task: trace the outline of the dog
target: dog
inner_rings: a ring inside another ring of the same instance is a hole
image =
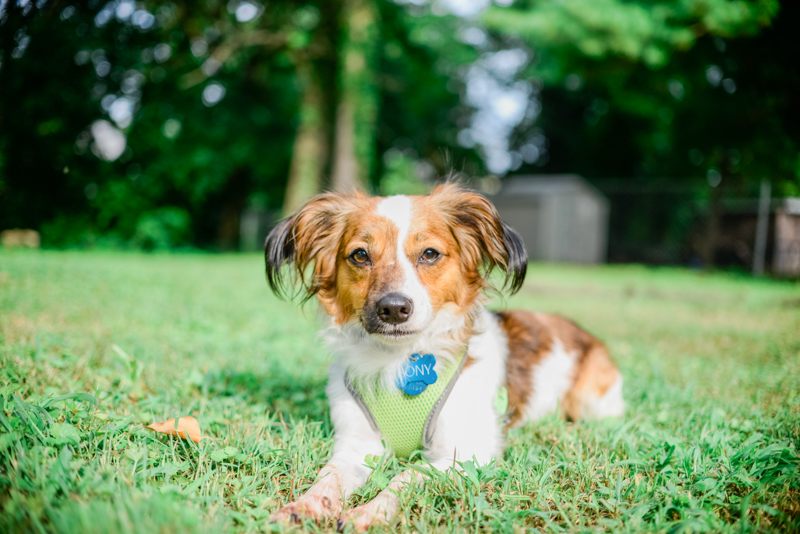
[[[266,275],[273,290],[286,296],[295,286],[308,298],[317,297],[327,324],[324,337],[333,355],[326,392],[329,399],[334,433],[333,455],[307,493],[273,513],[270,521],[283,523],[338,518],[339,529],[350,523],[359,532],[378,522],[391,522],[398,509],[398,493],[406,484],[422,482],[424,477],[412,468],[396,476],[374,500],[353,509],[343,510],[347,498],[371,476],[364,457],[391,453],[421,457],[439,471],[471,459],[485,465],[503,452],[505,430],[559,411],[573,421],[623,415],[622,377],[603,343],[573,323],[561,317],[525,311],[491,312],[484,307],[489,274],[496,268],[505,274],[505,288],[514,293],[521,289],[527,270],[527,255],[520,235],[502,221],[490,200],[453,183],[438,186],[428,196],[373,197],[358,193],[318,195],[271,231],[265,243]]]

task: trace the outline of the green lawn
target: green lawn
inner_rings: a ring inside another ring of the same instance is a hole
[[[129,532],[269,531],[268,514],[306,489],[331,452],[331,429],[324,394],[326,355],[316,336],[316,306],[281,302],[268,291],[259,255],[148,255],[128,253],[0,252],[0,531]],[[463,475],[437,475],[423,488],[405,490],[397,523],[386,529],[407,532],[477,531],[520,532],[529,529],[552,531],[701,532],[797,531],[800,527],[800,285],[793,283],[632,266],[592,268],[532,265],[525,288],[503,305],[563,313],[606,340],[625,375],[626,419],[573,425],[553,417],[510,433],[506,455],[493,466],[477,470],[467,463]],[[194,443],[154,434],[143,427],[150,422],[194,414],[212,440]],[[377,474],[350,502],[359,503],[376,494],[387,478]],[[400,468],[393,460],[383,459],[385,476]],[[72,392],[92,394],[79,398],[59,398]],[[330,531],[333,523],[305,528]]]

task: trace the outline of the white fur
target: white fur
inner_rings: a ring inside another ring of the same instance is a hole
[[[324,337],[334,357],[326,390],[331,407],[331,417],[334,428],[334,450],[331,459],[321,471],[317,481],[302,497],[273,514],[273,520],[288,520],[293,516],[306,516],[321,519],[333,512],[321,504],[324,498],[340,507],[354,490],[365,483],[370,473],[364,462],[367,455],[380,455],[385,452],[380,434],[374,430],[345,385],[346,372],[355,380],[379,378],[386,387],[393,387],[409,355],[418,352],[435,354],[437,358],[436,370],[441,371],[443,366],[453,364],[461,349],[457,334],[463,327],[466,318],[447,309],[433,310],[429,297],[404,249],[412,217],[412,202],[407,196],[385,198],[378,206],[378,214],[390,220],[397,228],[396,256],[402,267],[403,277],[396,289],[412,300],[414,308],[409,327],[419,333],[406,339],[392,340],[367,333],[357,318],[341,326],[331,317]],[[431,449],[425,452],[426,460],[443,471],[457,460],[464,461],[474,457],[484,464],[500,453],[502,446],[502,434],[499,420],[493,409],[494,394],[505,378],[506,341],[495,318],[480,307],[476,327],[486,330],[469,341],[469,354],[476,362],[462,373],[438,419]],[[396,509],[397,492],[384,491],[370,505],[350,512],[360,518],[356,524],[365,527],[377,518],[391,519]],[[419,477],[401,474],[392,482],[398,488]],[[475,428],[481,429],[476,440]]]
[[[482,307],[475,326],[479,333],[470,340],[468,352],[474,362],[463,371],[440,415],[431,449],[426,452],[426,459],[435,464],[455,465],[454,462],[475,459],[481,464],[487,464],[501,454],[503,446],[502,422],[493,405],[499,388],[505,384],[505,369],[508,352],[507,340],[495,317]]]
[[[455,335],[464,325],[465,317],[456,315],[447,309],[438,310],[435,314],[427,290],[420,281],[415,268],[405,252],[404,245],[407,240],[413,213],[413,203],[409,197],[402,195],[385,198],[378,204],[376,213],[392,222],[397,229],[396,258],[402,267],[403,279],[397,281],[396,291],[403,294],[412,301],[413,311],[404,327],[418,333],[406,338],[394,339],[367,333],[357,317],[339,327],[332,317],[325,338],[334,355],[354,380],[372,380],[378,377],[386,387],[393,387],[409,355],[418,352],[429,352],[437,355],[437,372],[454,361],[455,354],[460,348]]]
[[[541,363],[533,368],[531,378],[533,385],[533,392],[526,406],[526,418],[531,421],[535,421],[546,415],[556,411],[573,382],[576,359],[577,355],[566,351],[559,340],[555,339],[552,345],[551,350]]]
[[[390,220],[397,227],[398,235],[396,246],[396,257],[402,268],[404,276],[403,280],[399,282],[397,290],[411,300],[413,304],[413,311],[404,327],[410,330],[421,330],[430,321],[432,314],[432,307],[427,291],[417,276],[416,270],[406,254],[404,247],[411,224],[413,211],[413,202],[408,196],[398,195],[385,198],[379,203],[375,213]]]
[[[463,321],[443,309],[418,338],[402,346],[384,343],[372,336],[359,334],[357,325],[349,325],[340,329],[330,328],[326,337],[335,358],[329,369],[329,382],[326,391],[330,401],[335,443],[332,458],[320,473],[320,478],[305,495],[272,516],[276,521],[310,507],[301,500],[310,500],[319,509],[319,495],[329,495],[333,488],[339,488],[342,503],[367,480],[369,473],[364,461],[367,454],[382,455],[384,451],[380,434],[374,431],[345,385],[345,368],[352,374],[356,370],[365,376],[374,372],[385,378],[394,376],[412,352],[431,352],[437,355],[437,370],[447,361],[453,362],[455,348],[448,333]],[[495,317],[480,306],[476,320],[477,334],[470,340],[468,350],[473,363],[462,372],[440,414],[435,428],[432,446],[424,452],[425,459],[438,470],[445,470],[451,466],[461,469],[457,463],[474,459],[480,464],[487,464],[501,454],[503,445],[502,421],[494,409],[494,401],[497,390],[505,381],[505,367],[508,350],[507,340]],[[372,501],[355,509],[342,513],[341,520],[352,523],[361,532],[375,522],[391,520],[397,511],[398,490],[409,483],[421,481],[420,477],[408,471],[395,477],[391,485]]]
[[[508,353],[507,340],[495,317],[481,306],[475,327],[480,333],[470,340],[468,350],[473,363],[462,372],[440,414],[435,431],[432,448],[425,455],[427,460],[434,463],[444,460],[451,465],[454,460],[463,461],[476,456],[481,463],[488,462],[502,451],[501,423],[494,409],[494,401],[498,388],[505,383],[505,366]],[[340,436],[336,415],[340,410],[352,417],[355,402],[344,384],[344,369],[349,368],[352,377],[354,359],[387,362],[381,376],[389,377],[393,385],[396,374],[394,370],[402,367],[413,352],[431,352],[437,356],[437,369],[441,369],[445,361],[454,361],[451,344],[448,336],[436,331],[441,321],[435,320],[420,339],[404,347],[382,345],[373,341],[370,336],[353,338],[347,335],[327,337],[335,359],[330,368],[328,392],[337,442]],[[350,436],[350,430],[360,428],[367,439],[374,433],[361,412],[357,412],[364,424],[355,425],[350,421],[343,421]],[[362,362],[361,369],[377,367],[375,363],[366,364]],[[443,311],[446,315],[444,323],[453,320],[450,313]],[[354,330],[342,328],[342,333]]]

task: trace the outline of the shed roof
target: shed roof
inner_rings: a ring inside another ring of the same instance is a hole
[[[552,175],[523,175],[508,177],[502,180],[502,188],[495,197],[543,196],[571,194],[581,194],[596,197],[605,198],[599,191],[580,176],[573,174]]]

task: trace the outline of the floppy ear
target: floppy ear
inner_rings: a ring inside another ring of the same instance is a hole
[[[438,200],[444,211],[449,217],[453,230],[462,248],[462,252],[473,269],[483,270],[483,277],[487,276],[495,267],[505,271],[506,279],[504,287],[508,287],[512,295],[521,288],[525,278],[528,260],[524,244],[519,234],[501,220],[495,207],[489,200],[479,194],[465,190],[454,184],[439,185],[431,195]]]
[[[291,297],[289,289],[299,283],[308,298],[326,289],[332,288],[335,283],[337,249],[344,223],[347,207],[351,204],[353,197],[329,193],[316,196],[309,201],[294,215],[284,220],[270,232],[265,243],[265,252],[266,274],[268,282],[273,291],[280,295]]]

